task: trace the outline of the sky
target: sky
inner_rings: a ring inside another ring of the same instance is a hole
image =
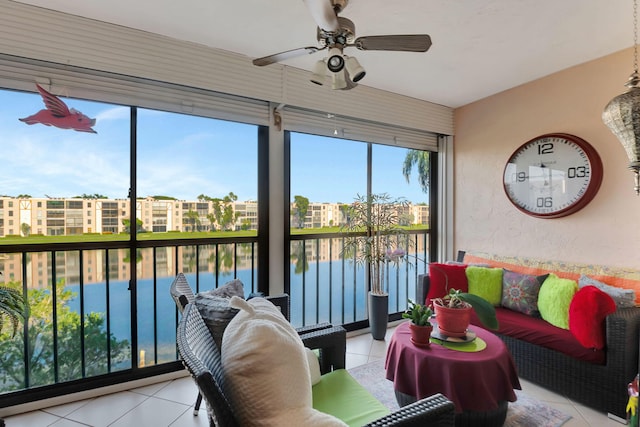
[[[129,185],[129,107],[68,98],[64,93],[59,98],[69,106],[96,120],[95,134],[37,124],[29,125],[18,120],[34,114],[45,107],[40,94],[0,90],[0,140],[3,145],[3,161],[0,170],[0,195],[28,194],[33,197],[72,197],[84,194],[99,194],[116,199],[127,198]],[[171,196],[183,200],[196,200],[200,194],[221,198],[233,191],[240,201],[257,200],[257,126],[138,108],[137,155],[137,197],[157,195]],[[304,134],[293,134],[291,140],[291,196],[302,195],[313,202],[350,202],[359,194],[366,193],[366,144]],[[428,196],[421,191],[415,171],[408,185],[402,173],[402,165],[407,149],[375,145],[373,153],[374,173],[374,193],[386,192],[395,197],[403,197],[415,203],[428,202]]]

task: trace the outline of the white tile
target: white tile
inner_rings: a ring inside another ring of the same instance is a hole
[[[87,424],[79,423],[65,418],[61,418],[60,420],[50,425],[49,427],[87,427]]]
[[[191,408],[183,414],[174,422],[169,427],[209,427],[208,419],[204,402],[202,404],[201,410],[198,416],[194,416]]]
[[[180,417],[187,412],[191,415],[191,408],[187,405],[169,401],[155,397],[151,397],[135,407],[110,425],[110,427],[136,427],[169,426]]]
[[[385,360],[385,357],[381,357],[373,355],[370,355],[368,358],[367,363],[370,363],[379,360]]]
[[[149,398],[150,397],[126,391],[125,392],[117,393],[99,397],[95,399],[66,416],[66,418],[96,427],[106,427]]]
[[[374,356],[383,358],[386,357],[387,348],[388,346],[388,342],[374,340],[371,344],[371,349],[369,353],[370,356]]]
[[[196,383],[190,376],[186,378],[182,378],[171,381],[168,385],[157,392],[154,396],[164,399],[192,406],[195,404],[198,393],[198,389]],[[201,409],[205,409],[204,404],[202,404]]]
[[[608,418],[607,414],[584,406],[583,405],[575,404],[576,409],[582,416],[585,419],[589,422],[591,426],[596,427],[622,427],[623,424],[615,420]]]
[[[94,399],[88,399],[69,403],[51,407],[42,409],[42,411],[61,417],[63,417],[78,409],[88,403]]]
[[[364,355],[368,355],[371,349],[372,341],[374,341],[371,336],[371,335],[367,333],[353,337],[348,339],[346,345],[346,349],[347,353],[359,354]]]
[[[157,383],[128,390],[135,393],[142,394],[148,396],[152,396],[165,387],[169,385],[172,381],[167,381],[163,382]]]
[[[7,417],[5,417],[5,422],[7,427],[39,427],[48,426],[59,420],[61,418],[54,415],[40,411],[34,411],[26,413]]]
[[[350,369],[367,363],[368,361],[369,356],[365,354],[357,354],[347,353],[346,355],[345,366],[346,364],[346,369]]]

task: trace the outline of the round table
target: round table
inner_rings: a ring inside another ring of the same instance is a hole
[[[456,425],[502,425],[506,416],[507,402],[517,400],[514,389],[521,389],[515,365],[506,345],[496,336],[487,330],[471,325],[470,330],[476,333],[477,337],[486,342],[486,348],[476,352],[465,352],[447,348],[433,341],[429,347],[417,347],[410,340],[409,322],[404,322],[397,327],[390,340],[385,362],[386,378],[393,381],[398,401],[400,405],[438,393],[442,393],[454,403],[456,408]]]

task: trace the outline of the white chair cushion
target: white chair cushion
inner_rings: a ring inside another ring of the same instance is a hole
[[[254,298],[248,301],[234,296],[230,301],[230,306],[240,310],[227,327],[223,335],[221,357],[231,401],[241,426],[278,426],[347,426],[336,418],[313,409],[310,371],[303,343],[296,331],[273,304],[263,298]]]

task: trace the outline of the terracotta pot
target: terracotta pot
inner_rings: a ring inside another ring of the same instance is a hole
[[[430,325],[420,326],[410,323],[409,326],[411,333],[411,340],[415,345],[420,346],[426,346],[430,345],[430,338],[433,327]]]
[[[434,303],[435,316],[438,327],[441,334],[451,337],[465,337],[470,321],[471,310],[474,309],[470,306],[463,308],[448,308]]]

